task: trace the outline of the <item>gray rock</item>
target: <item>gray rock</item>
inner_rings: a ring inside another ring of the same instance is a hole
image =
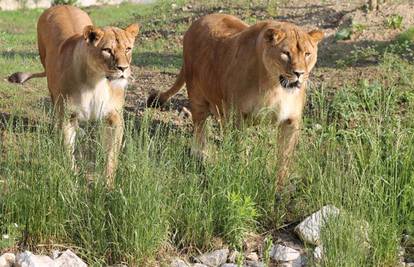
[[[314,213],[308,217],[295,228],[295,231],[301,239],[305,242],[315,245],[321,245],[321,230],[329,218],[335,217],[339,215],[340,211],[339,209],[331,205],[326,206],[322,207],[322,209]]]
[[[200,263],[196,263],[191,266],[193,267],[207,267],[209,266]]]
[[[14,254],[10,253],[6,253],[1,256],[0,257],[0,267],[12,267],[14,264],[16,260],[16,258]]]
[[[226,263],[224,264],[223,264],[219,267],[238,267],[238,265],[234,263]]]
[[[56,267],[87,267],[87,264],[82,261],[77,255],[70,250],[69,249],[61,253],[56,259],[55,257],[54,263]]]
[[[203,254],[199,256],[196,258],[199,262],[208,266],[209,267],[216,267],[226,263],[229,252],[229,250],[227,249],[222,249],[211,252]]]
[[[33,255],[30,251],[26,251],[22,253],[21,253],[16,256],[16,262],[15,266],[18,267],[55,267],[54,261],[49,257],[47,256]]]
[[[297,250],[290,248],[289,247],[277,244],[278,245],[274,245],[271,250],[270,255],[275,261],[282,262],[286,262],[293,261],[299,258],[300,257],[300,253]]]
[[[170,266],[171,267],[189,267],[191,266],[184,261],[178,258],[175,258],[172,262]]]

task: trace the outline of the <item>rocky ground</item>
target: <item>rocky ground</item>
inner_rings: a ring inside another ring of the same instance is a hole
[[[259,236],[252,236],[244,241],[244,251],[231,250],[224,248],[189,258],[177,257],[171,259],[169,267],[235,267],[239,266],[250,267],[263,267],[267,266],[292,267],[296,267],[307,266],[307,263],[310,258],[317,262],[323,260],[324,254],[324,246],[322,241],[321,232],[322,228],[331,220],[336,219],[346,212],[333,206],[324,206],[318,211],[309,216],[292,229],[299,239],[292,240],[291,236],[282,234],[279,239],[274,242]],[[88,265],[75,254],[70,249],[61,252],[54,249],[51,256],[33,254],[29,251],[15,254],[11,253],[6,253],[0,256],[0,267],[85,267]],[[362,249],[369,248],[369,241],[368,234],[369,226],[366,221],[362,221],[357,224],[359,228],[358,232],[360,236],[359,243],[354,244]],[[399,267],[414,267],[414,260],[405,256],[405,251],[401,247]],[[118,265],[112,265],[107,267],[120,267],[125,265],[120,264]]]

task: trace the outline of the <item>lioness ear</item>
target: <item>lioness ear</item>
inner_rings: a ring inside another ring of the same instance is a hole
[[[125,32],[126,31],[130,34],[135,38],[138,34],[139,30],[139,25],[135,23],[136,24],[132,24],[125,28]]]
[[[278,29],[270,28],[265,31],[264,36],[265,40],[269,42],[276,43],[276,44],[280,42],[285,38],[286,34],[286,33]]]
[[[308,33],[313,40],[313,41],[317,43],[321,41],[324,37],[324,33],[322,31],[318,30],[313,30]]]
[[[86,42],[96,46],[98,43],[102,38],[104,34],[104,32],[99,28],[92,25],[88,25],[87,27],[86,25],[83,31],[83,35]]]

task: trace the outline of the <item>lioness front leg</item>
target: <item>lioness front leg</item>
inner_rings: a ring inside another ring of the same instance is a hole
[[[106,118],[106,123],[103,135],[103,146],[105,150],[106,154],[106,164],[105,175],[107,180],[107,184],[108,188],[113,188],[114,182],[114,178],[118,160],[118,156],[121,149],[123,136],[124,127],[124,123],[122,113],[114,111],[109,114]]]
[[[75,149],[76,133],[78,126],[78,121],[76,117],[72,116],[68,119],[62,119],[61,123],[61,128],[63,132],[63,140],[65,148],[66,151],[71,162],[71,169],[75,172],[77,172],[77,170],[75,158]]]
[[[275,187],[276,191],[281,191],[288,173],[290,162],[293,152],[298,140],[300,127],[300,123],[299,119],[289,119],[279,124],[278,143],[278,173],[277,178],[275,183]]]

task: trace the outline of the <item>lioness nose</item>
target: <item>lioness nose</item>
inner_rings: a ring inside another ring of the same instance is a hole
[[[304,71],[301,71],[297,70],[292,72],[298,77],[299,79],[301,75],[302,76],[304,73]]]
[[[118,64],[117,69],[121,71],[124,71],[129,67],[124,65],[119,65]]]

